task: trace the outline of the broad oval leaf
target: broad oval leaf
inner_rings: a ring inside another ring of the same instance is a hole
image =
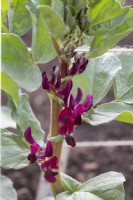
[[[90,57],[96,57],[101,55],[118,43],[118,42],[130,34],[133,30],[133,9],[130,9],[129,13],[126,18],[122,24],[114,28],[109,31],[108,29],[105,35],[105,31],[104,33],[100,33],[94,37],[94,38],[91,44],[90,51]]]
[[[30,31],[31,26],[31,22],[30,15],[28,10],[25,6],[25,5],[18,4],[15,10],[14,11],[12,22],[11,29],[10,31],[15,34],[19,35],[20,36],[24,35],[29,29]]]
[[[73,195],[73,200],[106,200],[101,198],[100,198],[97,196],[88,192],[83,192],[77,191],[79,192],[75,192]]]
[[[71,192],[65,191],[67,192],[63,192],[57,195],[56,196],[56,200],[73,200],[73,194]]]
[[[33,18],[33,14],[31,14],[32,20],[32,52],[33,58],[36,63],[45,63],[50,61],[56,57],[57,55],[56,51],[53,45],[50,35],[48,34],[48,30],[47,30],[45,25],[43,19],[42,15],[40,14],[38,18],[38,22],[36,24]]]
[[[121,173],[113,172],[109,172],[102,174],[94,178],[89,180],[81,185],[78,189],[79,191],[90,192],[90,193],[95,195],[100,198],[98,199],[100,200],[124,200],[125,195],[123,186],[123,182],[125,182],[125,178],[124,177]]]
[[[83,118],[85,122],[90,123],[90,124],[95,126],[98,125],[105,123],[107,123],[113,120],[115,120],[128,123],[133,124],[133,104],[127,104],[123,102],[119,102],[115,101],[113,102],[107,103],[97,106],[97,108],[95,109],[90,110],[90,112],[89,113],[84,115]]]
[[[18,87],[17,83],[14,82],[6,73],[2,72],[1,73],[1,82],[0,89],[1,89],[5,92],[18,104],[20,103],[19,91],[19,87]]]
[[[17,200],[17,194],[13,186],[13,182],[7,177],[3,175],[0,176],[1,182],[1,187],[0,194],[1,200]]]
[[[28,96],[24,94],[20,96],[21,100],[21,101],[20,105],[16,105],[11,99],[8,104],[8,105],[11,110],[11,115],[13,119],[17,124],[17,126],[22,134],[22,136],[27,127],[31,127],[33,135],[33,136],[40,145],[43,144],[44,137],[45,133],[42,129],[40,123],[36,118],[31,108],[28,100]]]
[[[133,52],[122,52],[117,55],[119,59],[120,59],[122,64],[122,68],[117,74],[115,78],[115,85],[114,83],[115,89],[115,96],[117,100],[121,100],[125,102],[126,103],[133,103]]]
[[[37,89],[40,86],[41,82],[41,73],[38,67],[33,64],[31,57],[23,41],[17,36],[13,34],[7,33],[3,33],[2,36],[2,70],[9,76],[20,86],[24,88],[29,91],[33,91]]]
[[[42,6],[44,5],[38,7],[41,12],[43,16],[46,27],[48,31],[51,36],[56,38],[60,38],[66,34],[67,34],[69,30],[68,31],[68,27],[65,26],[64,22],[60,16],[60,15],[56,13],[53,9],[48,6]]]
[[[127,15],[129,11],[129,7],[124,7],[124,8],[120,6],[120,4],[116,1],[109,0],[107,1],[101,0],[103,1],[98,1],[89,8],[87,14],[89,16],[90,20],[90,32],[92,35],[91,30],[92,27],[92,32],[94,31],[94,35],[98,33],[100,29],[111,29],[119,25],[123,22]]]
[[[83,89],[84,95],[87,95],[89,93],[91,93],[94,97],[94,105],[96,104],[104,98],[111,87],[113,82],[113,80],[118,71],[121,69],[121,63],[119,59],[114,55],[111,53],[107,53],[102,56],[98,57],[99,58],[90,59],[86,71],[82,74],[74,77],[73,82],[74,80],[74,89],[76,94],[77,87],[81,87]]]
[[[1,106],[1,121],[0,128],[3,129],[10,127],[12,128],[16,128],[16,124],[11,117],[11,113],[9,108],[5,106]]]
[[[2,132],[1,135],[1,166],[4,168],[9,169],[13,168],[14,169],[19,169],[28,166],[29,162],[27,158],[28,152],[29,154],[29,150],[28,148],[21,138],[15,134],[14,134],[10,132]]]

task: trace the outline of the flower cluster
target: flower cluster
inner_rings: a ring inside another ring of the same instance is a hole
[[[38,161],[36,162],[41,163],[41,168],[44,172],[44,176],[47,181],[53,183],[57,180],[56,179],[55,176],[59,173],[57,172],[58,168],[58,165],[57,167],[58,160],[56,156],[53,156],[53,147],[51,141],[48,141],[45,149],[42,148],[36,141],[33,137],[32,135],[31,128],[29,127],[25,130],[24,135],[24,136],[27,141],[30,145],[30,152],[28,156],[28,160],[32,163],[36,163],[34,162]]]
[[[51,76],[50,81],[48,78],[46,72],[42,72],[42,87],[49,92],[52,92],[57,96],[61,98],[64,104],[64,108],[60,113],[58,118],[60,127],[59,132],[62,136],[63,135],[68,145],[70,145],[73,147],[77,144],[71,134],[73,134],[75,126],[77,126],[81,125],[82,120],[81,116],[83,113],[88,111],[91,107],[93,103],[93,96],[89,94],[86,97],[82,103],[80,103],[81,100],[83,96],[83,92],[79,87],[77,90],[77,95],[74,99],[74,97],[71,93],[72,88],[73,84],[72,80],[66,81],[62,83],[60,73],[56,66],[54,66],[50,72]],[[83,54],[79,54],[75,53],[72,56],[73,62],[70,67],[69,65],[67,71],[67,75],[72,76],[76,74],[81,74],[85,70],[88,63],[88,61]]]
[[[60,113],[59,116],[60,130],[60,134],[65,136],[65,137],[67,144],[72,146],[72,147],[76,146],[76,143],[74,139],[71,135],[73,132],[74,134],[74,129],[75,125],[81,125],[82,120],[81,115],[85,112],[86,112],[90,109],[93,104],[93,96],[89,94],[86,97],[83,102],[84,103],[80,103],[81,100],[83,96],[83,92],[82,92],[81,88],[78,88],[77,90],[77,94],[76,98],[69,92],[71,92],[70,88],[66,93],[66,96],[64,97],[65,101],[64,103],[65,107]]]

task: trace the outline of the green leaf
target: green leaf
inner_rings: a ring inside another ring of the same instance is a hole
[[[101,55],[118,43],[118,42],[130,34],[133,30],[133,9],[130,9],[130,11],[125,20],[122,24],[109,31],[103,33],[99,33],[99,34],[95,36],[92,42],[90,50],[90,57],[96,57]]]
[[[125,178],[124,177],[121,173],[113,172],[109,172],[102,174],[94,178],[89,180],[81,185],[78,189],[78,190],[86,192],[90,192],[91,194],[95,195],[101,199],[98,200],[124,200],[125,195],[123,186],[123,182],[125,182]]]
[[[13,186],[13,183],[10,179],[3,175],[0,175],[1,187],[0,194],[1,200],[17,200],[17,194]]]
[[[11,115],[11,113],[8,107],[4,106],[2,106],[1,109],[1,125],[0,123],[1,127],[0,128],[2,128],[2,129],[10,127],[15,128],[16,127],[16,123],[12,120]]]
[[[49,35],[45,25],[43,19],[42,15],[40,13],[38,20],[39,21],[35,24],[33,20],[32,25],[32,52],[33,58],[36,63],[45,63],[50,61],[56,57],[57,55],[56,50],[55,50],[50,36]],[[32,17],[33,19],[33,16]]]
[[[119,59],[120,59],[122,64],[122,68],[118,73],[115,78],[115,95],[116,99],[124,101],[126,103],[133,103],[133,53],[131,52],[122,52],[117,55]]]
[[[92,31],[96,32],[97,35],[99,31],[101,29],[111,29],[119,25],[123,22],[127,15],[129,11],[129,7],[122,8],[118,2],[116,1],[109,0],[107,1],[101,0],[103,1],[98,1],[89,8],[87,14],[89,16],[90,20],[90,32],[92,35],[91,31],[94,32]]]
[[[61,135],[59,135],[52,137],[48,137],[49,140],[55,143],[57,143],[63,140],[65,138]]]
[[[80,185],[80,182],[79,182],[71,177],[63,173],[61,173],[61,178],[64,188],[66,191],[75,192]]]
[[[41,12],[43,16],[46,27],[48,31],[51,36],[56,38],[60,38],[66,34],[67,34],[68,30],[69,32],[68,27],[66,28],[64,23],[62,19],[59,14],[56,13],[53,9],[48,6],[40,6],[38,7]]]
[[[17,124],[22,134],[26,129],[27,127],[31,127],[33,135],[33,136],[40,145],[43,144],[44,136],[45,133],[44,132],[41,127],[40,123],[36,118],[31,108],[28,100],[28,96],[24,94],[20,96],[21,100],[21,101],[20,105],[16,105],[11,99],[8,104],[8,105],[11,110],[11,114],[13,119]]]
[[[64,6],[62,1],[60,0],[53,0],[51,4],[52,9],[58,13],[62,18],[63,20],[64,16]]]
[[[33,64],[31,57],[23,41],[17,36],[13,34],[5,33],[3,33],[2,36],[2,70],[8,75],[20,86],[24,88],[29,91],[33,91],[37,89],[40,86],[41,82],[41,73],[38,67]]]
[[[73,194],[73,200],[104,200],[106,199],[102,199],[97,196],[94,195],[88,192],[77,192]]]
[[[1,33],[9,33],[9,30],[3,25],[1,25]]]
[[[10,132],[3,132],[5,133],[1,133],[1,166],[4,168],[9,169],[13,168],[14,169],[19,169],[28,166],[29,162],[27,158],[27,157],[29,150],[28,148],[21,138],[15,134],[14,134]]]
[[[124,5],[125,4],[125,0],[115,0],[121,4],[119,5]]]
[[[56,200],[73,200],[72,196],[73,196],[71,192],[65,191],[67,192],[63,192],[59,194],[56,196]]]
[[[113,120],[124,122],[128,123],[133,124],[133,104],[127,104],[123,102],[117,102],[113,101],[115,102],[106,103],[98,106],[97,107],[96,109],[92,109],[89,113],[84,115],[83,118],[85,122],[90,123],[90,124],[95,126],[98,125],[109,122]]]
[[[9,0],[2,0],[1,3],[2,10],[6,16],[7,12],[8,13],[9,4]]]
[[[28,10],[25,6],[24,4],[18,3],[18,4],[15,10],[14,11],[12,19],[12,23],[10,31],[11,32],[20,36],[24,35],[29,29],[30,31],[31,25],[31,20],[30,15]]]
[[[0,89],[1,89],[5,92],[18,104],[20,103],[19,91],[19,87],[18,86],[8,75],[1,71],[1,82]]]
[[[121,69],[121,63],[119,59],[114,55],[111,53],[107,53],[97,58],[91,59],[89,59],[89,63],[85,72],[82,74],[74,77],[73,82],[74,80],[74,90],[76,94],[77,87],[81,87],[83,90],[85,96],[89,93],[91,93],[94,97],[94,105],[96,104],[104,98],[111,87],[113,82],[113,80],[118,71]]]

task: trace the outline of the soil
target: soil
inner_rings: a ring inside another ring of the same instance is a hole
[[[125,187],[126,192],[126,196],[125,200],[133,200],[133,147],[131,146],[123,147],[95,147],[71,148],[70,153],[67,169],[67,173],[78,180],[82,182],[86,181],[88,179],[105,172],[112,171],[122,172],[126,178]],[[76,141],[97,141],[120,140],[133,140],[133,125],[117,122],[110,122],[112,123],[105,124],[95,127],[86,124],[82,124],[76,131],[75,135]],[[8,170],[2,169],[3,174],[11,178],[17,191],[18,196],[18,200],[35,200],[35,197],[38,185],[40,170],[38,166],[34,164],[19,170]],[[49,125],[49,114],[50,110],[49,105],[49,101],[46,95],[41,88],[37,91],[33,92],[29,94],[30,98],[30,102],[33,109],[38,119],[41,123],[43,128],[48,135]],[[133,34],[126,39],[122,41],[119,45],[133,45],[133,41],[132,40]],[[30,37],[31,31],[23,38],[30,47],[31,42]],[[5,105],[7,100],[6,96],[3,93],[2,98],[3,105]],[[112,92],[110,92],[104,101],[107,101],[112,98]],[[48,69],[45,65],[40,67],[41,70]]]

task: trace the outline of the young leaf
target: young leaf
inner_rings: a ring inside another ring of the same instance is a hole
[[[17,83],[14,82],[8,75],[1,71],[1,82],[0,89],[1,89],[5,92],[18,104],[20,103],[19,91],[19,87],[18,87]]]
[[[33,15],[31,12],[32,22],[32,52],[33,58],[36,63],[44,63],[48,62],[56,57],[57,55],[56,51],[54,47],[50,36],[49,35],[43,20],[43,18],[41,14],[39,14],[38,21],[36,24],[33,19]]]
[[[12,25],[9,26],[11,27],[10,32],[11,32],[20,36],[24,35],[29,29],[30,31],[31,25],[31,20],[29,12],[25,5],[26,4],[18,3],[17,7],[14,10],[12,20]]]
[[[8,104],[10,109],[11,109],[11,113],[12,117],[17,124],[21,131],[23,134],[27,127],[31,127],[33,135],[33,136],[38,143],[42,144],[43,142],[45,132],[43,131],[39,122],[36,118],[31,108],[28,100],[28,96],[24,94],[20,96],[21,98],[21,103],[20,105],[16,105],[11,99]]]
[[[85,122],[90,123],[90,124],[95,126],[98,125],[109,122],[113,120],[115,120],[128,123],[133,124],[133,104],[127,104],[123,102],[119,102],[115,101],[113,102],[107,103],[97,106],[97,108],[90,111],[90,113],[84,115],[83,118]]]
[[[9,4],[9,0],[2,0],[1,2],[1,6],[2,10],[6,16],[7,12],[8,13]]]
[[[122,24],[114,28],[109,31],[108,29],[105,35],[105,31],[104,33],[100,33],[94,37],[94,38],[91,44],[90,51],[90,56],[91,58],[99,56],[106,52],[107,50],[111,48],[115,45],[121,40],[130,34],[133,30],[133,9],[130,9],[129,13],[126,18]]]
[[[114,172],[108,172],[103,174],[102,174],[94,178],[89,180],[81,185],[78,189],[80,191],[89,192],[94,195],[96,195],[97,199],[99,196],[99,199],[97,200],[124,200],[125,195],[123,186],[123,182],[125,182],[125,180],[124,176],[120,173]]]
[[[17,200],[17,194],[14,188],[13,189],[13,184],[11,180],[5,176],[4,175],[0,175],[1,187],[0,194],[1,200]]]
[[[117,100],[121,100],[125,102],[126,103],[133,103],[133,53],[131,52],[122,52],[117,55],[120,60],[121,60],[122,66],[122,70],[119,71],[115,78],[115,96]]]
[[[17,36],[13,34],[7,33],[3,33],[2,36],[2,70],[9,76],[20,86],[24,88],[29,91],[33,91],[37,89],[40,86],[41,82],[41,73],[38,67],[34,66],[30,55],[23,41]]]
[[[117,1],[107,0],[109,1],[98,1],[89,8],[87,14],[89,16],[90,20],[90,29],[89,31],[92,35],[94,30],[94,34],[98,34],[100,29],[111,29],[121,24],[123,24],[122,23],[126,17],[129,11],[129,7],[124,7],[123,9]]]
[[[74,80],[74,90],[76,94],[77,87],[79,87],[83,88],[83,91],[85,96],[90,92],[94,97],[94,105],[96,104],[104,98],[111,87],[113,82],[113,80],[118,71],[121,69],[121,63],[119,59],[114,55],[111,53],[107,53],[97,58],[91,59],[89,59],[89,63],[85,72],[82,74],[74,77],[73,82]]]
[[[12,120],[11,115],[11,113],[8,107],[4,106],[2,106],[1,109],[1,125],[0,123],[1,127],[0,128],[2,129],[10,127],[15,128],[16,128],[16,123]]]
[[[53,0],[51,4],[52,9],[58,13],[62,18],[63,20],[64,16],[64,6],[62,1],[60,0]]]
[[[19,169],[28,166],[29,162],[28,163],[27,157],[29,150],[28,148],[21,138],[15,134],[14,134],[10,132],[5,132],[1,133],[1,166],[4,168],[9,169],[13,168],[14,169]]]
[[[66,191],[75,192],[80,185],[80,182],[79,182],[71,177],[63,173],[61,173],[61,177],[64,188]]]
[[[9,33],[9,30],[3,25],[1,25],[1,33]]]
[[[66,34],[67,34],[68,30],[69,32],[68,27],[66,28],[64,23],[62,19],[59,14],[56,13],[53,9],[48,6],[40,6],[38,7],[41,12],[43,16],[46,27],[48,31],[51,36],[56,38],[60,38]]]

